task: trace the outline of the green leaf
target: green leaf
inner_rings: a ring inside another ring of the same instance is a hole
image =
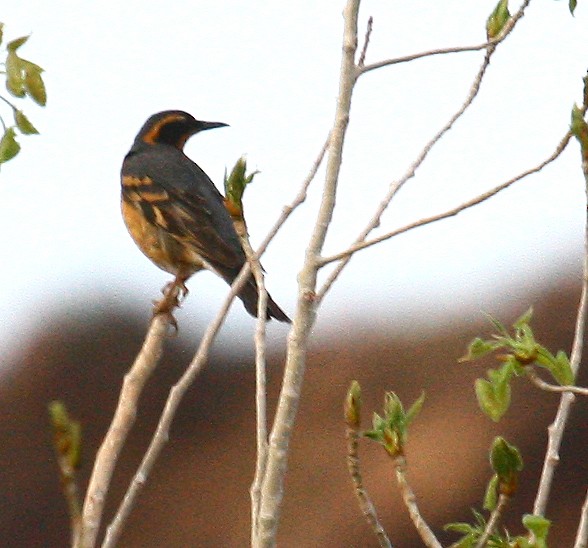
[[[570,129],[572,133],[580,143],[583,158],[588,157],[588,125],[584,118],[584,115],[581,109],[575,104],[572,111],[571,124]]]
[[[6,76],[6,87],[11,94],[17,97],[25,97],[25,85],[22,66],[22,59],[17,54],[10,50],[5,60]]]
[[[532,306],[512,324],[517,329],[521,329],[529,325],[532,318],[533,312],[533,308]]]
[[[546,548],[546,541],[551,523],[549,520],[542,516],[527,514],[522,517],[522,522],[526,529],[533,534],[537,542],[535,545],[538,548]]]
[[[20,146],[15,137],[15,129],[12,127],[6,130],[3,136],[0,140],[0,164],[8,161],[16,156],[20,150]]]
[[[498,484],[499,480],[498,475],[494,474],[488,483],[485,494],[484,499],[483,505],[484,509],[489,511],[493,511],[497,505],[498,497]]]
[[[504,384],[496,384],[480,378],[475,380],[475,391],[478,402],[481,409],[486,415],[497,423],[507,411],[510,403],[510,386],[508,383]]]
[[[566,353],[560,350],[555,357],[554,367],[550,371],[556,381],[563,386],[570,385],[574,385],[575,381],[574,375],[568,358]]]
[[[577,0],[569,0],[569,9],[571,14],[574,15],[574,12],[577,6]]]
[[[399,425],[403,424],[405,415],[402,403],[397,395],[393,392],[387,392],[385,396],[384,411],[384,417],[387,424],[395,425]]]
[[[2,43],[3,37],[3,30],[4,24],[2,23],[0,23],[0,44]]]
[[[488,369],[489,382],[485,379],[476,379],[475,388],[478,404],[484,413],[490,417],[494,422],[498,422],[506,412],[510,404],[510,382],[513,372],[512,364],[507,363],[499,369]]]
[[[24,134],[38,134],[38,131],[32,124],[21,110],[15,110],[14,113],[15,122],[19,130]]]
[[[498,332],[508,339],[510,339],[510,337],[508,331],[501,322],[492,316],[491,314],[485,313],[486,316],[489,320],[494,326]]]
[[[466,355],[458,360],[461,363],[478,359],[502,346],[502,343],[495,341],[484,340],[478,337],[477,337],[469,344]]]
[[[494,10],[487,20],[486,27],[487,35],[488,39],[492,39],[498,36],[510,18],[510,13],[508,9],[508,0],[499,0],[499,1]]]
[[[411,406],[408,410],[405,417],[405,423],[407,427],[420,412],[423,406],[425,399],[425,392],[423,391],[420,396]]]
[[[472,532],[475,528],[468,523],[462,522],[454,522],[456,523],[451,523],[444,525],[443,529],[446,531],[451,531],[464,534],[468,534]]]
[[[499,436],[495,438],[490,451],[490,463],[493,469],[501,483],[511,483],[514,476],[515,478],[523,468],[523,459],[518,449],[509,443],[503,438]]]
[[[27,62],[25,70],[24,84],[27,92],[32,99],[38,104],[45,107],[47,98],[45,86],[41,75],[42,69],[32,63]],[[38,68],[32,68],[32,66],[36,67]]]
[[[29,36],[24,36],[13,40],[8,43],[7,42],[6,49],[10,52],[14,52],[25,43],[29,38]]]

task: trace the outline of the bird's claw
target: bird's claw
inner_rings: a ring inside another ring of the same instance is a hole
[[[180,303],[184,300],[189,292],[183,280],[177,278],[173,281],[168,283],[161,289],[164,296],[161,300],[153,302],[154,306],[153,313],[154,316],[161,315],[167,316],[169,322],[174,328],[177,333],[178,329],[178,324],[173,314],[173,310],[180,307]]]

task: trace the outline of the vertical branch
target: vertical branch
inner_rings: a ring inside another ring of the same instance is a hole
[[[357,22],[360,0],[349,0],[344,10],[345,28],[339,94],[334,125],[330,138],[329,155],[321,204],[312,236],[306,252],[304,264],[298,278],[299,286],[297,309],[292,328],[289,334],[287,356],[283,382],[271,435],[266,472],[262,487],[262,495],[259,519],[259,535],[258,546],[269,547],[276,545],[277,530],[283,494],[283,486],[287,465],[288,448],[296,416],[301,393],[309,334],[316,317],[315,290],[320,256],[334,209],[345,134],[348,125],[352,94],[358,71],[354,61],[357,48]]]
[[[586,548],[588,545],[588,490],[583,504],[581,513],[581,517],[575,541],[574,548]]]
[[[575,367],[574,373],[577,373],[577,369],[581,358],[582,345],[585,327],[585,318],[587,305],[588,283],[588,209],[587,211],[584,263],[584,270],[581,303],[577,321],[576,330],[577,331],[572,355],[572,367]],[[580,123],[581,131],[576,133],[581,145],[582,157],[582,168],[584,176],[587,199],[588,203],[588,125],[584,119],[588,108],[588,75],[584,79],[584,97],[583,106],[581,112],[577,113]],[[574,548],[585,548],[588,544],[588,491],[583,505],[579,524],[575,541]]]
[[[256,408],[256,465],[254,479],[250,488],[251,508],[251,543],[253,547],[257,542],[259,526],[259,516],[261,497],[261,487],[266,468],[268,448],[267,433],[267,392],[266,369],[266,335],[268,294],[265,286],[263,272],[260,262],[251,246],[248,236],[245,222],[242,217],[234,220],[234,224],[255,279],[258,291],[257,318],[255,336],[255,348],[256,392],[255,396]]]
[[[559,462],[559,450],[572,405],[575,400],[575,394],[567,392],[561,395],[560,404],[554,422],[548,427],[548,444],[540,481],[534,505],[533,514],[544,516],[549,498],[555,470]],[[570,364],[575,378],[577,375],[582,357],[586,318],[588,311],[588,174],[588,130],[584,130],[584,135],[579,137],[582,155],[582,168],[585,180],[586,201],[585,206],[586,216],[584,242],[584,255],[581,296],[577,314],[573,344],[570,360]],[[578,113],[581,117],[585,128],[587,123],[583,120],[588,108],[588,79],[585,79],[584,98],[584,104]]]

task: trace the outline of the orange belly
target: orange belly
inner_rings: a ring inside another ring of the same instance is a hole
[[[122,199],[121,203],[122,215],[129,232],[139,249],[153,262],[160,268],[174,275],[180,275],[186,278],[203,268],[202,264],[197,253],[185,244],[172,237],[162,228],[149,223],[145,218],[137,204]]]

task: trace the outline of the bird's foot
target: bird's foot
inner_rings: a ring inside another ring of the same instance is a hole
[[[184,300],[189,292],[185,284],[185,280],[177,277],[175,280],[166,284],[162,289],[163,297],[161,300],[153,302],[154,306],[153,313],[154,316],[160,315],[166,315],[170,323],[177,332],[178,328],[177,322],[173,314],[174,309],[180,307],[180,303]]]

